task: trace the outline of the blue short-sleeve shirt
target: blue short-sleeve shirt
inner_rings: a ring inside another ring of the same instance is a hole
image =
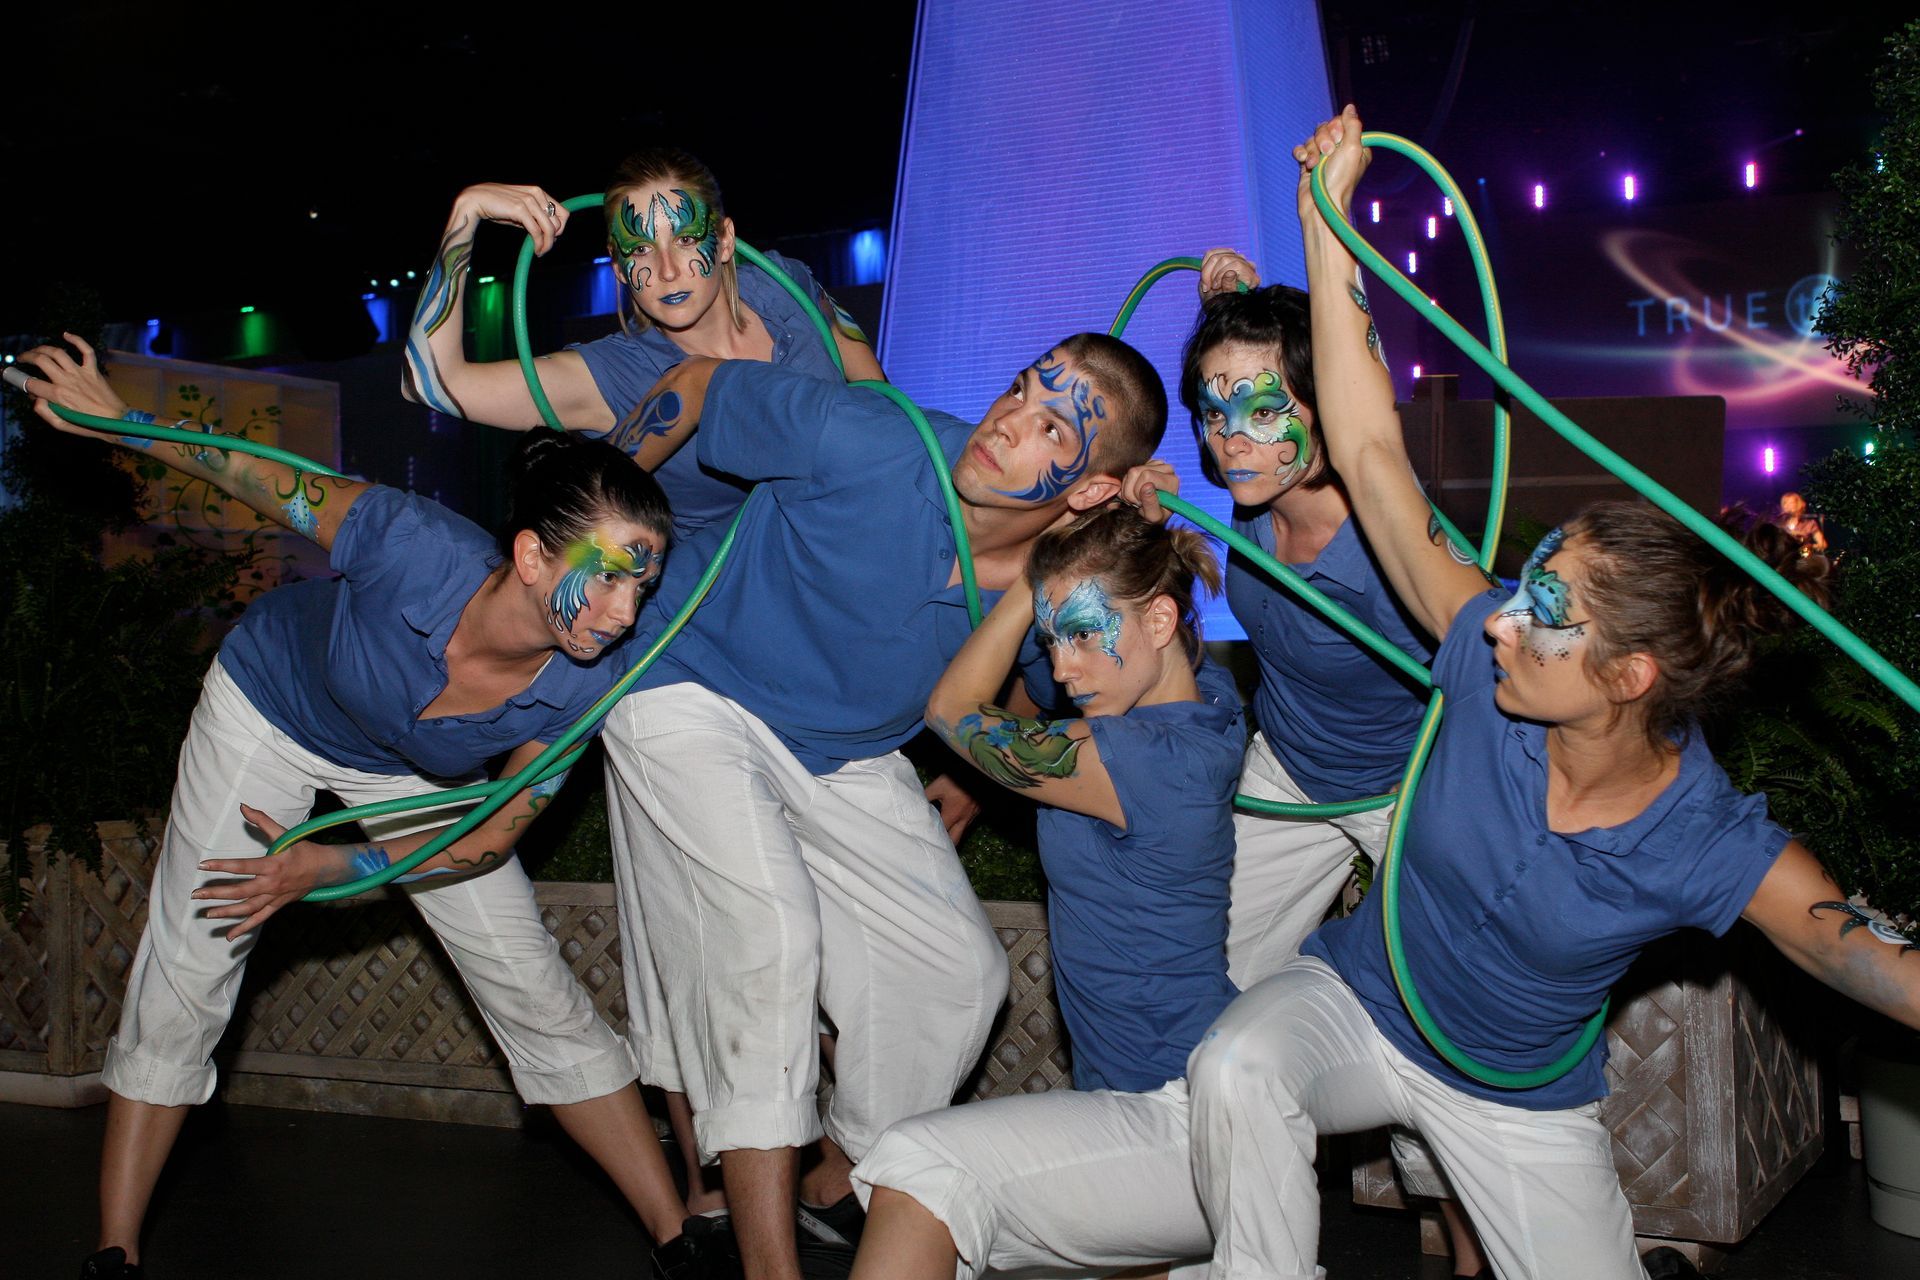
[[[1233,553],[1227,563],[1226,591],[1230,607],[1246,631],[1259,663],[1260,679],[1254,698],[1256,725],[1289,775],[1314,802],[1336,802],[1385,793],[1398,785],[1425,705],[1426,693],[1241,556]],[[1333,600],[1424,665],[1431,660],[1431,648],[1395,598],[1355,520],[1348,518],[1313,563],[1292,566]],[[1232,527],[1272,555],[1277,543],[1270,516],[1264,510],[1245,520],[1237,512]]]
[[[664,374],[688,355],[657,327],[634,334],[618,333],[572,348],[585,362],[601,396],[618,421],[639,405]],[[842,377],[810,319],[790,294],[769,274],[739,258],[737,274],[742,302],[762,320],[773,343],[772,364],[836,382]],[[675,543],[691,543],[698,531],[732,516],[750,485],[740,478],[702,465],[692,445],[681,448],[655,471],[673,510]],[[819,288],[805,264],[771,252],[766,256],[810,296],[818,297]],[[683,555],[682,566],[692,559]]]
[[[1078,1089],[1150,1090],[1184,1075],[1188,1055],[1214,1019],[1238,993],[1227,976],[1225,941],[1234,844],[1231,806],[1246,735],[1238,696],[1227,673],[1207,662],[1198,676],[1203,700],[1136,707],[1125,715],[1090,717],[1086,722],[1127,817],[1124,829],[1088,815],[1042,806],[1037,817],[1038,845],[1048,884],[1048,918],[1056,994],[1071,1044],[1074,1085]]]
[[[900,409],[877,393],[755,362],[721,364],[712,375],[695,444],[703,466],[763,483],[744,514],[732,555],[709,597],[643,680],[642,689],[691,680],[724,695],[758,717],[817,775],[892,751],[918,732],[928,692],[972,629],[961,586],[947,584],[954,571],[955,543],[941,492],[923,441]],[[688,593],[688,581],[668,579],[647,607],[642,630],[656,635]],[[931,410],[926,414],[948,463],[958,456],[973,427],[949,415]],[[982,605],[989,608],[999,593],[982,592]]]
[[[552,742],[627,671],[631,649],[624,638],[590,663],[577,663],[556,651],[527,689],[491,709],[467,715],[418,718],[447,685],[446,646],[469,600],[501,561],[487,532],[430,500],[396,489],[373,485],[350,506],[332,545],[331,564],[341,577],[282,586],[253,603],[220,649],[220,663],[263,716],[305,748],[343,766],[379,774],[418,773],[442,779],[465,778],[479,771],[489,759],[533,741]]]
[[[1475,1061],[1510,1071],[1537,1070],[1567,1051],[1641,948],[1664,935],[1691,926],[1719,935],[1732,927],[1790,837],[1766,817],[1765,797],[1736,791],[1695,730],[1683,744],[1678,775],[1640,815],[1615,827],[1560,834],[1546,827],[1546,727],[1509,717],[1494,705],[1496,671],[1482,624],[1508,597],[1495,590],[1461,609],[1433,666],[1436,683],[1447,695],[1446,716],[1412,807],[1401,875],[1401,919],[1408,964],[1421,996],[1446,1034]],[[1531,1090],[1503,1090],[1480,1084],[1446,1064],[1422,1037],[1401,1004],[1387,964],[1378,891],[1353,916],[1324,925],[1302,948],[1336,967],[1387,1039],[1425,1070],[1464,1093],[1534,1110],[1565,1109],[1605,1096],[1606,1038],[1561,1079]]]

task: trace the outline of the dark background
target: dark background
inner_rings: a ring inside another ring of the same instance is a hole
[[[537,181],[562,194],[598,190],[617,157],[644,141],[677,141],[714,167],[745,235],[760,242],[888,221],[913,47],[913,4],[815,5],[749,24],[725,6],[529,6],[516,19],[395,3],[289,7],[75,3],[14,8],[3,28],[0,236],[9,250],[0,335],[35,331],[59,281],[96,287],[112,321],[231,306],[346,308],[373,279],[425,266],[454,192],[473,180]],[[1623,162],[1642,174],[1648,206],[1732,196],[1743,155],[1762,159],[1766,192],[1821,191],[1837,166],[1865,152],[1873,131],[1867,73],[1896,17],[1866,5],[1618,4],[1576,19],[1567,3],[1428,4],[1373,0],[1322,5],[1336,93],[1359,101],[1370,124],[1421,140],[1465,180],[1481,176],[1518,205],[1528,183],[1545,176],[1562,210],[1608,201]],[[1070,32],[1036,21],[1033,74],[1074,53]],[[514,245],[483,238],[477,270],[504,268]]]

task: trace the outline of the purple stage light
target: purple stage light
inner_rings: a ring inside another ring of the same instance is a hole
[[[1380,201],[1376,200],[1371,202],[1370,207],[1370,221],[1376,224],[1381,221],[1381,205]]]
[[[1454,205],[1450,197],[1443,197],[1443,214],[1448,217],[1453,217],[1455,213]]]
[[[1546,189],[1543,183],[1535,183],[1532,190],[1532,204],[1535,209],[1544,209],[1546,201]]]
[[[1426,228],[1427,239],[1436,239],[1438,232],[1438,217],[1431,215],[1427,217]]]
[[[1409,251],[1407,257],[1407,274],[1412,275],[1417,273],[1418,265],[1417,252],[1413,251]]]
[[[1624,200],[1631,202],[1636,200],[1638,192],[1636,175],[1628,174],[1623,177],[1622,192]]]
[[[1776,455],[1775,450],[1772,446],[1768,446],[1763,449],[1762,459],[1763,469],[1766,474],[1771,475],[1776,472]]]
[[[1423,367],[1418,364],[1412,365],[1412,375],[1413,379],[1418,380],[1422,378],[1423,374]]]
[[[1758,170],[1757,162],[1749,161],[1744,165],[1744,184],[1747,189],[1757,188]]]

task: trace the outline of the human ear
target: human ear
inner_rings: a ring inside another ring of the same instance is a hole
[[[1149,636],[1156,649],[1164,649],[1177,636],[1181,610],[1171,596],[1163,593],[1155,596],[1147,603],[1142,612]]]
[[[1068,508],[1075,512],[1084,512],[1103,505],[1119,496],[1121,487],[1120,479],[1104,474],[1095,474],[1084,477],[1067,495]]]
[[[1650,653],[1638,651],[1623,656],[1614,661],[1608,674],[1612,700],[1623,704],[1637,701],[1649,692],[1659,676],[1659,665]]]
[[[546,555],[537,535],[530,529],[524,529],[515,534],[512,546],[513,553],[512,558],[515,573],[523,584],[530,586],[538,582],[545,567]]]
[[[716,260],[722,264],[732,261],[735,253],[735,224],[729,216],[721,221]]]

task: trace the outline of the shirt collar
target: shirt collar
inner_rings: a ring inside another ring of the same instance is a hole
[[[1649,835],[1664,822],[1712,761],[1703,736],[1696,726],[1685,736],[1677,774],[1640,814],[1617,826],[1566,833],[1550,833],[1560,840],[1605,854],[1620,856],[1642,849]],[[1538,799],[1544,819],[1547,752],[1545,727],[1534,722],[1515,721],[1513,731],[1521,750],[1537,765],[1540,790]]]
[[[1311,564],[1301,572],[1306,579],[1318,577],[1332,582],[1357,595],[1365,593],[1372,576],[1369,570],[1367,553],[1360,539],[1355,521],[1349,516]],[[1258,509],[1252,518],[1242,522],[1237,513],[1234,523],[1249,534],[1262,550],[1277,557],[1277,536],[1270,510]]]
[[[426,639],[427,652],[436,664],[444,671],[446,647],[465,607],[487,578],[503,561],[499,556],[489,556],[466,576],[450,579],[447,591],[405,602],[400,609],[401,617],[410,629]],[[542,666],[528,688],[505,699],[502,705],[525,706],[536,701],[558,709],[566,705],[565,693],[556,687],[559,682],[546,679],[555,661],[571,661],[556,650]]]

